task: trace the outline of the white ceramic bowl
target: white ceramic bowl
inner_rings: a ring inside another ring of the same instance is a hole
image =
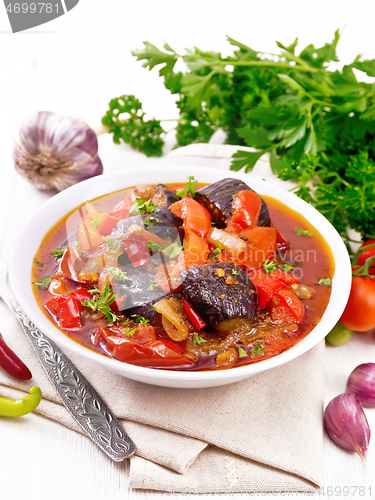
[[[62,347],[127,378],[154,385],[179,388],[199,388],[229,384],[281,365],[296,358],[313,347],[326,336],[340,318],[349,296],[351,277],[350,261],[345,247],[339,235],[330,223],[314,208],[293,194],[278,187],[249,175],[203,167],[170,166],[161,168],[154,168],[131,169],[99,176],[80,183],[54,196],[33,214],[20,232],[14,244],[9,266],[11,284],[20,304],[33,322],[50,338]],[[189,175],[193,175],[201,182],[211,183],[227,177],[234,177],[243,180],[261,195],[267,195],[277,199],[302,215],[319,231],[328,244],[333,254],[335,269],[330,300],[326,310],[319,324],[300,342],[288,350],[275,357],[254,364],[220,371],[186,372],[159,370],[131,365],[98,354],[74,342],[57,329],[40,309],[32,292],[31,275],[32,262],[43,238],[53,225],[83,202],[117,190],[143,183],[184,182]]]

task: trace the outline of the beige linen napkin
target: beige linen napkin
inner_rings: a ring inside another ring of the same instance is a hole
[[[324,365],[324,343],[320,344],[292,362],[241,382],[221,387],[201,389],[177,389],[161,388],[132,381],[111,373],[103,368],[67,352],[69,356],[107,402],[137,445],[137,455],[130,459],[130,487],[174,492],[187,491],[198,493],[212,492],[263,491],[311,491],[322,484],[322,404]],[[0,396],[20,398],[33,385],[40,385],[44,397],[36,412],[78,432],[82,432],[75,421],[61,404],[16,320],[1,301],[2,332],[6,341],[28,365],[33,374],[33,380],[25,382],[17,381],[0,369]],[[196,164],[227,168],[234,150],[231,146],[197,145],[174,151],[160,162],[161,168],[164,163]],[[266,177],[268,165],[265,160],[260,176]]]

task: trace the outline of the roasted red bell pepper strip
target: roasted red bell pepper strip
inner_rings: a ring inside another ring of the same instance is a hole
[[[150,263],[150,254],[151,256],[148,239],[145,236],[133,233],[131,233],[126,235],[122,241],[124,248],[134,267],[136,267]]]
[[[35,410],[35,409],[39,404],[42,398],[42,394],[40,388],[36,386],[30,387],[29,395],[21,399],[16,400],[5,398],[0,397],[0,416],[9,417],[19,417],[27,414]]]
[[[82,309],[81,302],[75,297],[69,294],[62,294],[54,297],[48,301],[45,305],[45,307],[50,314],[55,317],[59,324],[62,329],[76,329],[82,327],[80,314]]]
[[[21,360],[10,348],[6,343],[3,337],[0,332],[0,366],[11,375],[19,380],[28,380],[32,378],[32,374],[28,368]]]
[[[200,330],[204,328],[207,324],[199,315],[194,309],[190,303],[185,299],[183,299],[183,307],[187,317],[196,329]]]
[[[280,270],[276,270],[275,272],[270,275],[265,279],[259,283],[255,283],[258,293],[258,306],[261,308],[265,308],[270,299],[274,296],[277,291],[286,285],[297,284],[299,280],[291,275],[285,273]]]
[[[117,204],[109,215],[115,218],[121,219],[126,218],[129,214],[129,212],[133,204],[133,200],[131,194],[127,195]]]
[[[203,238],[191,231],[187,231],[185,240],[184,249],[183,253],[184,257],[185,268],[187,269],[201,265],[206,264],[209,254],[209,247],[207,241]]]
[[[159,339],[152,340],[148,342],[140,344],[130,336],[118,335],[115,332],[108,329],[99,329],[100,333],[106,341],[108,349],[117,360],[140,366],[151,366],[155,368],[169,367],[185,365],[191,365],[192,363],[185,355],[170,348],[163,340]]]

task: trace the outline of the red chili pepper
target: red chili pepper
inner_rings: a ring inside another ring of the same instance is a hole
[[[82,307],[80,301],[75,297],[69,294],[64,294],[52,298],[44,305],[48,312],[58,320],[59,324],[62,329],[74,329],[82,327],[80,315]]]
[[[193,325],[193,326],[199,330],[203,329],[207,324],[199,315],[194,309],[190,303],[185,299],[183,299],[183,307],[186,314],[189,320]]]
[[[20,380],[28,380],[32,378],[32,374],[28,368],[20,359],[9,347],[6,343],[3,337],[0,332],[0,366],[5,370],[11,375],[16,378]]]

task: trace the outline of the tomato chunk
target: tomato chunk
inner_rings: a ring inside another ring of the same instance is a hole
[[[81,304],[78,299],[73,296],[69,294],[65,294],[56,296],[51,299],[45,305],[45,307],[50,314],[55,317],[58,322],[60,327],[64,329],[76,329],[82,327],[80,315],[81,311]]]
[[[189,231],[186,235],[186,238],[184,248],[184,253],[185,265],[186,269],[204,264],[206,264],[209,254],[209,247],[207,241],[199,236],[193,232]]]
[[[77,282],[84,282],[79,275],[85,265],[85,261],[82,256],[81,252],[76,248],[67,248],[64,252],[55,275],[60,276],[64,276],[69,278]]]
[[[255,227],[246,229],[240,232],[240,236],[245,237],[247,242],[247,248],[238,258],[238,265],[245,265],[250,268],[255,269],[262,266],[265,260],[272,260],[276,249],[277,236],[276,229],[267,227],[259,227]]]
[[[237,193],[232,203],[233,215],[226,228],[232,232],[238,232],[252,226],[257,226],[261,207],[261,197],[254,191],[245,190]]]
[[[271,319],[276,322],[282,323],[293,322],[300,323],[304,316],[305,312],[305,308],[303,304],[299,298],[289,289],[284,285],[276,291],[273,296],[276,300],[276,302],[271,308]]]
[[[169,208],[174,215],[182,219],[185,231],[191,231],[202,238],[206,238],[211,225],[211,216],[207,209],[199,203],[191,198],[186,197],[172,204]]]

